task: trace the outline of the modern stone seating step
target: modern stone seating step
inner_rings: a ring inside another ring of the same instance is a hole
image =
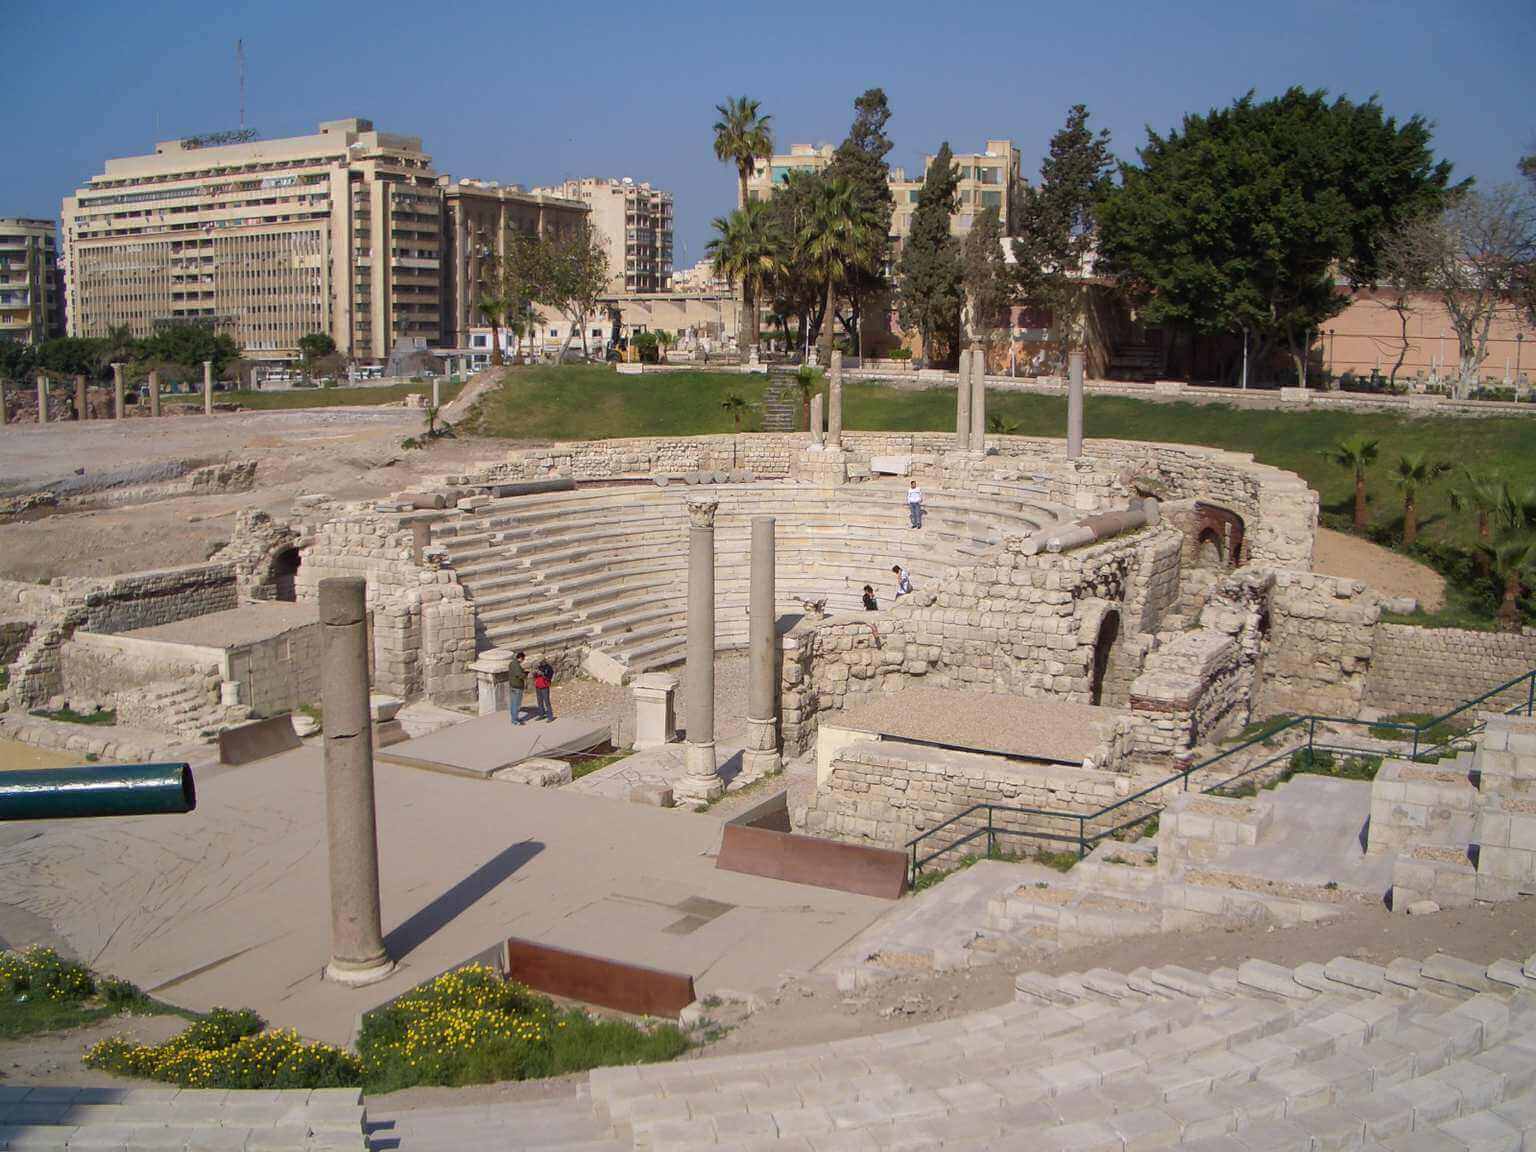
[[[623,588],[624,595],[617,597],[606,591],[587,591],[569,598],[572,607],[583,619],[600,625],[617,617],[626,617],[632,614],[682,610],[686,603],[686,591],[669,580]]]
[[[595,637],[604,639],[613,638],[631,641],[674,631],[680,634],[685,624],[686,600],[680,597],[661,601],[646,601],[640,606],[594,620],[590,615],[583,618],[595,626]]]
[[[587,1099],[541,1103],[493,1103],[470,1108],[430,1108],[405,1110],[371,1109],[368,1123],[370,1143],[377,1148],[395,1148],[402,1152],[461,1152],[468,1149],[513,1149],[523,1152],[614,1152],[628,1146],[608,1136],[607,1127],[593,1116]]]
[[[561,626],[544,630],[524,628],[515,625],[501,624],[485,629],[492,646],[525,650],[530,656],[543,655],[569,647],[583,644],[591,639],[591,629],[586,626],[569,627],[567,621],[560,621]]]
[[[530,602],[516,603],[486,610],[479,610],[478,617],[480,624],[487,628],[498,625],[515,623],[528,627],[541,626],[558,620],[573,621],[573,617],[569,609],[557,600],[548,600],[544,602]]]
[[[1381,968],[1347,958],[1289,969],[1257,961],[1206,974],[1171,966],[1120,973],[1097,969],[1058,978],[1027,972],[1018,978],[1019,1001],[994,1010],[872,1037],[670,1065],[596,1070],[591,1075],[593,1109],[636,1148],[1108,1148],[1369,1148],[1518,1148],[1536,1132],[1536,983],[1515,960],[1486,968],[1440,955]],[[1494,971],[1520,985],[1491,982]]]
[[[674,631],[651,639],[637,642],[630,640],[620,642],[616,640],[610,654],[626,665],[637,670],[646,670],[665,667],[683,660],[686,654],[686,638]]]

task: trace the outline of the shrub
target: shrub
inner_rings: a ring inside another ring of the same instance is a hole
[[[96,994],[96,982],[88,969],[64,960],[53,949],[33,947],[19,952],[0,952],[0,989],[14,998],[43,999],[59,1002],[80,1002]]]
[[[252,1011],[216,1008],[175,1037],[158,1045],[138,1045],[123,1037],[113,1037],[95,1044],[84,1056],[86,1066],[122,1075],[133,1075],[187,1087],[241,1089],[318,1088],[356,1085],[361,1082],[361,1062],[351,1053],[329,1045],[302,1041],[293,1030],[263,1030],[263,1020]]]

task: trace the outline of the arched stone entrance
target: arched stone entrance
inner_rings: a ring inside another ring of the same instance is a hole
[[[1195,518],[1193,532],[1196,543],[1195,561],[1198,567],[1233,568],[1240,566],[1244,559],[1245,524],[1241,515],[1228,509],[1198,501],[1194,504]]]
[[[296,602],[296,577],[301,564],[301,556],[297,547],[288,547],[277,552],[273,557],[271,567],[271,578],[274,589],[274,599],[281,601]]]
[[[1111,608],[1105,612],[1100,621],[1093,649],[1090,682],[1090,703],[1097,706],[1103,703],[1106,683],[1113,680],[1121,623],[1119,609]]]

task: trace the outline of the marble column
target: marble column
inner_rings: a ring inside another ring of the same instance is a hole
[[[9,416],[7,382],[3,376],[0,376],[0,426],[4,426],[9,423]]]
[[[381,922],[368,664],[368,638],[365,580],[359,577],[330,577],[319,581],[319,610],[322,644],[322,689],[327,837],[331,917],[331,958],[325,969],[326,978],[355,987],[387,978],[394,966],[384,945]]]
[[[812,447],[824,447],[824,439],[823,395],[818,393],[811,398],[810,414],[810,443]]]
[[[211,416],[213,412],[213,386],[212,361],[203,361],[203,398],[204,414]]]
[[[113,375],[113,418],[119,420],[124,419],[124,363],[115,362],[111,364]]]
[[[827,445],[833,448],[841,448],[842,418],[843,354],[840,350],[834,350],[831,355],[828,394]]]
[[[957,388],[956,437],[955,448],[961,451],[967,450],[970,445],[970,417],[971,395],[970,364],[972,358],[969,350],[962,350],[960,354]]]
[[[75,402],[76,408],[76,419],[80,421],[88,420],[88,388],[86,375],[77,374],[75,378],[76,392]]]
[[[431,407],[435,409],[440,408],[441,404],[441,381],[440,377],[433,377],[431,384]]]
[[[160,395],[158,370],[151,370],[148,375],[148,387],[150,414],[151,417],[158,417],[160,413]]]
[[[1071,460],[1080,458],[1082,454],[1083,438],[1084,366],[1084,353],[1078,349],[1069,354],[1067,458]]]
[[[37,420],[40,425],[48,423],[48,380],[46,374],[40,372],[37,376],[37,390],[38,412]]]
[[[972,354],[972,377],[970,449],[977,452],[985,452],[986,412],[986,358],[985,349],[975,347]]]
[[[774,517],[754,517],[751,522],[750,580],[749,593],[749,676],[746,745],[743,755],[743,771],[754,776],[776,772],[782,767],[777,728],[778,651],[775,576],[776,552]]]
[[[700,804],[716,799],[724,793],[724,784],[719,778],[714,737],[715,587],[714,523],[719,501],[707,498],[689,500],[687,507],[690,521],[687,614],[686,669],[686,741],[684,747],[685,775],[673,785],[676,797],[682,801]]]

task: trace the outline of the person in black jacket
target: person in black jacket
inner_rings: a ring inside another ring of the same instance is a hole
[[[878,603],[872,585],[866,584],[863,588],[862,601],[864,609],[868,611],[879,611]]]

